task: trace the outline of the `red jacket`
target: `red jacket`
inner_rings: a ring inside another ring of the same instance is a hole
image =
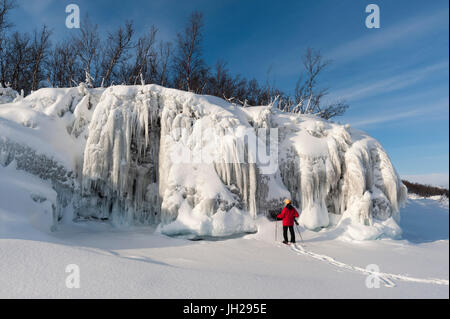
[[[283,220],[283,226],[293,226],[295,217],[296,218],[300,216],[299,215],[295,208],[291,206],[291,208],[284,207],[281,213],[277,215],[277,218],[279,218]]]

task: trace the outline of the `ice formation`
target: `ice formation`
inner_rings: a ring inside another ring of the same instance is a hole
[[[16,91],[9,87],[4,88],[0,83],[0,104],[9,103],[15,100],[19,95]]]
[[[158,225],[159,231],[168,235],[223,236],[257,231],[255,220],[257,215],[272,215],[280,210],[284,198],[290,198],[301,213],[300,222],[305,227],[316,230],[329,226],[340,227],[348,237],[359,240],[398,235],[400,231],[397,225],[399,207],[406,198],[406,190],[382,146],[377,141],[361,131],[311,116],[285,113],[271,106],[240,107],[215,97],[198,95],[154,85],[136,86],[115,86],[105,89],[90,89],[82,85],[69,89],[41,89],[24,98],[0,104],[0,164],[6,165],[15,159],[19,167],[52,181],[60,202],[54,213],[54,228],[63,218],[108,220],[119,225]],[[41,170],[42,165],[52,167]],[[27,155],[34,154],[31,161]]]
[[[107,219],[111,216],[114,222],[128,224],[136,222],[145,224],[157,222],[156,216],[159,212],[160,201],[158,193],[158,182],[159,178],[158,163],[160,136],[160,128],[159,111],[157,96],[150,92],[146,95],[138,89],[134,91],[124,87],[121,89],[108,88],[102,96],[93,113],[84,155],[84,161],[82,175],[82,190],[83,204],[77,207],[76,214],[83,216],[94,216]]]

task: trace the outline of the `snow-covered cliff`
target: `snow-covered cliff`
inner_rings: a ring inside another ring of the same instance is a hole
[[[222,236],[257,231],[254,219],[258,214],[272,215],[281,209],[283,198],[290,198],[301,212],[300,223],[311,230],[332,226],[341,227],[344,233],[355,239],[372,239],[382,235],[395,236],[401,232],[397,225],[399,207],[406,198],[406,190],[382,146],[363,132],[311,116],[284,113],[270,106],[242,108],[215,97],[199,95],[152,85],[140,86],[116,86],[105,89],[88,89],[84,86],[68,89],[42,89],[22,99],[0,105],[0,163],[4,166],[15,160],[19,169],[24,169],[51,181],[58,194],[58,203],[54,213],[54,228],[65,219],[99,219],[122,225],[155,224],[162,233],[171,235]]]

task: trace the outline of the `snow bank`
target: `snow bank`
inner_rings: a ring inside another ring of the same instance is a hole
[[[417,200],[423,200],[428,199],[426,200],[431,200],[435,201],[441,205],[441,207],[449,209],[449,199],[447,196],[443,195],[437,195],[426,197],[421,196],[413,193],[408,193],[408,199]]]
[[[119,225],[142,224],[158,224],[161,232],[170,235],[223,236],[256,231],[255,218],[259,215],[272,215],[282,209],[282,199],[289,197],[301,212],[300,222],[305,227],[312,230],[335,226],[342,229],[351,238],[360,240],[377,238],[381,236],[398,236],[399,206],[406,200],[406,190],[386,153],[379,143],[365,133],[311,116],[284,113],[270,106],[263,106],[242,108],[215,97],[198,95],[154,85],[138,86],[116,86],[105,89],[88,89],[82,85],[71,89],[42,89],[19,101],[0,105],[0,145],[13,142],[30,148],[61,165],[72,174],[72,197],[65,196],[68,208],[66,214],[73,214],[72,218],[91,218],[109,220]]]

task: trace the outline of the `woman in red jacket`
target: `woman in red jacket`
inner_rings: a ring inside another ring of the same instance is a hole
[[[283,235],[284,239],[283,243],[288,245],[287,230],[289,229],[291,237],[291,243],[295,243],[295,234],[293,225],[294,225],[295,218],[299,217],[299,215],[295,208],[291,205],[291,201],[287,198],[284,202],[286,206],[283,209],[281,213],[277,215],[277,218],[283,220]]]

